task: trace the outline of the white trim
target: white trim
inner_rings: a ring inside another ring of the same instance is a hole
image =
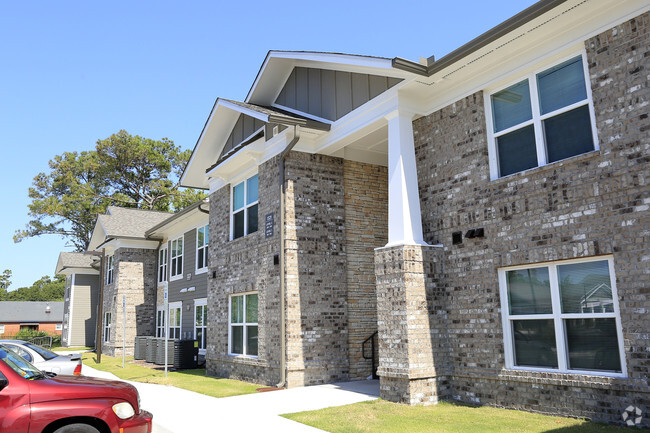
[[[157,279],[157,284],[161,284],[169,280],[169,253],[168,242],[164,242],[164,247],[159,248],[158,253],[158,263],[156,275]],[[165,261],[164,265],[161,261],[161,253],[164,252]],[[164,268],[164,279],[161,279],[161,268]]]
[[[179,309],[180,311],[179,323],[172,328],[178,328],[179,332],[179,339],[182,338],[182,331],[183,333],[182,324],[182,318],[183,314],[182,301],[177,301],[168,303],[167,319],[168,319],[165,327],[166,329],[166,334],[170,338],[176,338],[171,336],[170,330],[171,326],[170,325],[172,321],[171,318],[171,309]]]
[[[208,268],[209,252],[209,223],[205,223],[207,224],[195,228],[195,265],[195,274],[201,274],[207,272]],[[199,235],[199,230],[207,228],[207,240],[206,237],[206,231],[204,231],[204,235],[205,245],[199,247],[198,243]],[[205,266],[199,268],[199,251],[200,247],[204,249]]]
[[[170,252],[169,253],[169,263],[170,267],[169,272],[169,282],[179,280],[183,278],[184,274],[184,265],[185,267],[184,258],[184,248],[185,250],[184,234],[183,234],[169,241]],[[174,242],[176,242],[180,239],[182,243],[181,248],[181,252],[179,256],[173,257],[172,255],[174,251]],[[173,260],[177,258],[177,261],[180,256],[181,266],[180,273],[175,275],[173,274],[175,270],[176,266],[173,265]]]
[[[205,311],[203,316],[204,320],[204,326],[201,327],[204,331],[205,344],[206,348],[202,349],[199,342],[199,351],[198,351],[200,355],[205,355],[207,346],[207,339],[206,335],[207,331],[207,298],[200,298],[198,299],[194,299],[193,327],[194,331],[194,338],[196,341],[197,337],[196,314],[196,307],[205,306]]]
[[[506,369],[543,372],[577,374],[596,376],[618,377],[622,378],[627,377],[627,370],[624,344],[613,260],[613,256],[608,255],[575,259],[571,259],[499,268],[498,275],[503,333],[504,337],[504,351],[505,365]],[[620,373],[615,372],[572,369],[568,368],[568,351],[566,343],[564,320],[577,318],[611,318],[615,319],[621,369]],[[612,293],[614,313],[562,313],[557,271],[558,266],[569,264],[594,262],[607,261]],[[558,368],[519,366],[515,365],[514,356],[514,337],[511,324],[511,320],[526,320],[529,319],[554,319]],[[510,313],[506,275],[506,271],[535,268],[547,268],[549,273],[552,313],[529,315],[511,315]]]
[[[72,334],[72,322],[74,315],[73,316],[74,296],[74,289],[76,277],[76,274],[73,273],[71,276],[70,285],[69,302],[67,330],[66,341],[69,345],[73,343],[71,338]],[[92,288],[92,283],[90,287]]]
[[[593,145],[592,152],[600,149],[596,126],[596,122],[591,89],[591,85],[586,49],[582,49],[568,53],[564,53],[562,57],[552,56],[544,60],[536,62],[534,68],[527,68],[526,72],[513,75],[505,83],[501,80],[499,86],[492,86],[484,88],[484,105],[486,122],[490,180],[496,180],[576,157],[583,154],[578,154],[558,161],[548,162],[547,157],[547,148],[544,136],[543,121],[547,119],[586,105],[588,107]],[[539,94],[537,79],[538,74],[579,56],[581,57],[586,98],[543,115],[540,113]],[[528,169],[505,175],[500,175],[496,138],[531,125],[534,127],[537,165]],[[523,81],[528,81],[532,118],[500,131],[494,133],[494,123],[491,97],[498,92]]]
[[[281,104],[273,103],[271,107],[275,108],[295,114],[313,120],[323,123],[332,125],[335,121],[317,116],[306,112],[299,111],[299,110],[282,105]],[[368,102],[371,100],[367,101]]]
[[[164,305],[159,305],[161,306],[157,306],[156,310],[155,325],[155,336],[159,338],[164,337],[166,331],[165,320],[166,318]],[[159,314],[162,313],[162,325],[160,326],[159,327],[158,322]],[[159,334],[159,330],[161,331],[161,335],[157,335]]]
[[[256,170],[255,172],[249,175],[239,177],[240,180],[231,182],[230,187],[230,241],[245,237],[255,232],[248,233],[249,209],[256,205],[258,206],[258,232],[259,230],[259,172]],[[251,203],[247,203],[248,199],[248,181],[257,175],[258,181],[258,199]],[[234,217],[236,212],[237,213],[244,211],[244,232],[242,236],[235,238],[235,224]],[[241,208],[234,209],[234,188],[243,185],[244,192],[243,205]]]
[[[106,263],[106,279],[105,281],[107,285],[112,284],[114,284],[115,280],[114,269],[115,271],[115,263],[114,254],[112,254],[107,256]]]
[[[249,355],[245,353],[247,348],[246,342],[247,338],[247,326],[258,326],[258,338],[259,336],[259,322],[246,322],[246,296],[254,294],[258,296],[258,321],[259,319],[259,291],[250,291],[252,292],[247,292],[232,294],[228,295],[227,299],[228,301],[228,355],[235,357],[252,358],[257,359],[259,355],[259,342],[258,345],[258,355]],[[234,326],[242,326],[243,330],[242,337],[243,341],[242,342],[243,354],[235,353],[232,352],[232,329],[233,325],[231,321],[232,317],[232,313],[231,308],[232,304],[231,300],[235,297],[242,297],[244,301],[243,308],[244,316],[244,320],[241,324],[237,324]]]
[[[226,108],[257,119],[263,122],[268,123],[268,115],[264,114],[252,109],[245,107],[239,105],[223,99],[219,99],[217,105]]]

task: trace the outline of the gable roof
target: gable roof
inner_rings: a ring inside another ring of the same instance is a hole
[[[146,238],[145,234],[146,230],[172,216],[172,213],[119,207],[115,206],[108,206],[106,215],[99,215],[98,220],[101,223],[107,237],[118,238]]]
[[[90,252],[109,239],[146,239],[146,231],[150,228],[170,217],[174,213],[129,208],[125,208],[114,206],[108,206],[106,214],[98,216],[88,248]]]
[[[57,275],[66,269],[73,268],[87,269],[90,271],[95,269],[92,267],[93,261],[97,260],[94,256],[85,254],[80,252],[61,252],[58,259],[55,272]]]
[[[0,303],[0,323],[24,323],[28,322],[32,323],[63,322],[63,316],[64,302],[30,301],[4,301]],[[49,308],[50,313],[46,312]]]

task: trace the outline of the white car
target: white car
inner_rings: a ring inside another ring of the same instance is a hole
[[[23,358],[41,370],[47,372],[64,375],[81,375],[82,362],[80,354],[60,355],[38,345],[26,341],[18,340],[0,340],[0,344],[11,349]]]

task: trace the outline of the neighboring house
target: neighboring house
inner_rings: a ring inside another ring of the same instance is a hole
[[[63,319],[64,302],[38,301],[2,301],[0,304],[0,338],[10,338],[15,335],[20,331],[25,330],[42,331],[52,335],[61,335]]]
[[[447,399],[616,422],[628,406],[650,408],[649,368],[648,229],[650,223],[648,86],[649,6],[646,1],[544,0],[439,60],[416,63],[407,60],[307,52],[269,52],[244,102],[217,99],[182,177],[182,185],[210,190],[208,291],[207,370],[211,374],[282,386],[296,386],[364,378],[373,373],[362,346],[378,331],[380,387],[383,399],[413,404],[430,404]]]
[[[104,252],[104,257],[102,321],[102,351],[110,356],[121,355],[124,347],[128,356],[133,354],[134,340],[136,335],[153,335],[156,299],[156,280],[157,252],[161,241],[148,239],[145,234],[147,230],[170,217],[170,213],[109,206],[105,215],[99,215],[87,251]]]
[[[67,347],[84,346],[95,347],[96,325],[96,320],[98,308],[100,284],[99,278],[99,264],[98,257],[76,252],[61,252],[56,267],[55,274],[62,274],[66,276],[62,338],[62,345]]]
[[[155,336],[160,337],[165,336],[164,285],[168,284],[169,336],[176,339],[197,339],[199,346],[199,352],[202,356],[205,352],[207,320],[207,282],[209,229],[208,224],[207,203],[200,201],[175,214],[145,232],[148,239],[156,239],[162,243],[157,252],[157,260],[156,278],[157,286]],[[205,206],[205,211],[200,207]]]

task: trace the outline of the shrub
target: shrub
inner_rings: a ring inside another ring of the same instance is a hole
[[[38,337],[52,337],[52,347],[61,347],[61,335],[51,335],[44,331],[40,331],[28,329],[22,329],[12,337],[15,339],[28,341]]]

